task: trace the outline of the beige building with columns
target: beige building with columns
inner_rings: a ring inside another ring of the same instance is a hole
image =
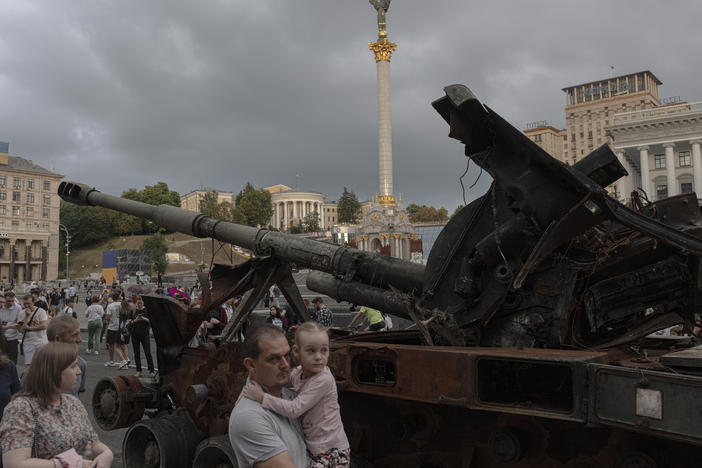
[[[58,278],[59,234],[59,216],[60,200],[57,194],[57,189],[62,176],[51,172],[27,159],[8,155],[8,143],[0,143],[0,283],[18,283],[34,281],[52,281]]]
[[[615,113],[626,113],[658,107],[659,97],[658,86],[663,83],[648,70],[635,73],[603,79],[561,89],[566,93],[566,140],[564,144],[563,161],[572,165],[603,144],[612,144],[604,128],[614,124]]]
[[[564,153],[564,147],[566,140],[566,129],[557,129],[549,125],[545,124],[543,125],[539,125],[524,131],[524,134],[553,157],[561,161],[565,162]]]
[[[271,195],[273,210],[273,215],[269,224],[280,231],[288,231],[294,226],[299,226],[304,218],[312,212],[318,212],[320,221],[320,227],[323,231],[328,227],[324,215],[325,195],[318,192],[293,190],[285,185],[280,184],[265,188]]]
[[[220,191],[210,188],[202,188],[190,192],[181,196],[181,208],[187,209],[193,211],[200,211],[199,204],[206,194],[213,191],[217,192],[218,204],[225,202],[229,202],[233,207],[235,203],[235,198],[233,192]]]
[[[702,141],[702,101],[615,114],[612,125],[606,130],[613,140],[613,150],[630,175],[616,182],[616,193],[618,198],[623,201],[629,201],[631,191],[639,187],[644,190],[650,200],[656,200],[681,193],[696,192],[699,199],[702,195],[702,157],[700,152]]]

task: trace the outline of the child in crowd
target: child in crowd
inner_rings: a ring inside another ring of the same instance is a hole
[[[296,332],[293,352],[300,365],[291,372],[290,382],[297,394],[293,401],[274,397],[264,392],[260,385],[254,382],[247,384],[242,393],[244,397],[260,402],[263,407],[287,417],[300,417],[308,449],[313,458],[309,468],[347,468],[350,463],[350,448],[341,420],[335,379],[327,366],[329,355],[329,340],[326,328],[316,322],[310,321],[301,325]]]

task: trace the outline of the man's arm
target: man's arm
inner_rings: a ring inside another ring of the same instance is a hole
[[[304,467],[296,467],[293,463],[291,459],[288,451],[286,451],[272,457],[267,460],[260,462],[254,464],[254,468],[306,468]]]

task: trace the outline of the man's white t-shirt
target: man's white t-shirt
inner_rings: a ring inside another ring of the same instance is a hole
[[[48,343],[48,341],[46,333],[46,329],[36,331],[27,331],[24,337],[23,343],[25,344],[40,345]],[[36,313],[33,319],[37,324],[43,321],[48,321],[48,315],[46,311],[41,308],[37,308]],[[34,312],[30,312],[26,317],[27,322],[32,316]],[[32,326],[31,322],[26,324],[29,326]]]
[[[121,302],[113,302],[108,305],[106,310],[106,314],[110,315],[110,320],[106,330],[119,331],[119,315],[121,308]]]

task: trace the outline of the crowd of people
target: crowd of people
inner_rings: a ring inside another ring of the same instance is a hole
[[[348,467],[350,459],[349,445],[341,421],[334,379],[327,365],[329,346],[327,328],[332,326],[334,316],[320,296],[305,302],[311,321],[304,322],[282,301],[280,289],[274,285],[264,299],[269,311],[264,324],[254,328],[248,322],[239,327],[237,340],[242,341],[243,361],[249,372],[249,379],[230,418],[230,439],[240,467],[253,466],[264,461],[272,466],[321,467]],[[78,396],[85,391],[86,361],[79,355],[77,344],[82,342],[76,304],[80,287],[71,286],[65,288],[35,289],[17,298],[12,289],[0,293],[0,316],[3,332],[0,337],[0,434],[3,466],[12,468],[29,466],[110,467],[114,455],[99,439]],[[132,343],[137,376],[144,378],[141,359],[143,353],[149,375],[157,380],[150,344],[151,317],[139,295],[126,293],[119,287],[108,289],[85,289],[85,310],[79,314],[87,324],[87,345],[84,352],[93,355],[107,354],[105,365],[128,371],[131,362],[128,345]],[[242,300],[238,296],[210,311],[201,325],[203,341],[219,338]],[[198,289],[171,288],[157,292],[172,296],[186,305],[199,298]],[[363,318],[372,330],[378,330],[384,315],[365,306],[353,320]],[[20,374],[17,361],[22,355],[25,371]]]

